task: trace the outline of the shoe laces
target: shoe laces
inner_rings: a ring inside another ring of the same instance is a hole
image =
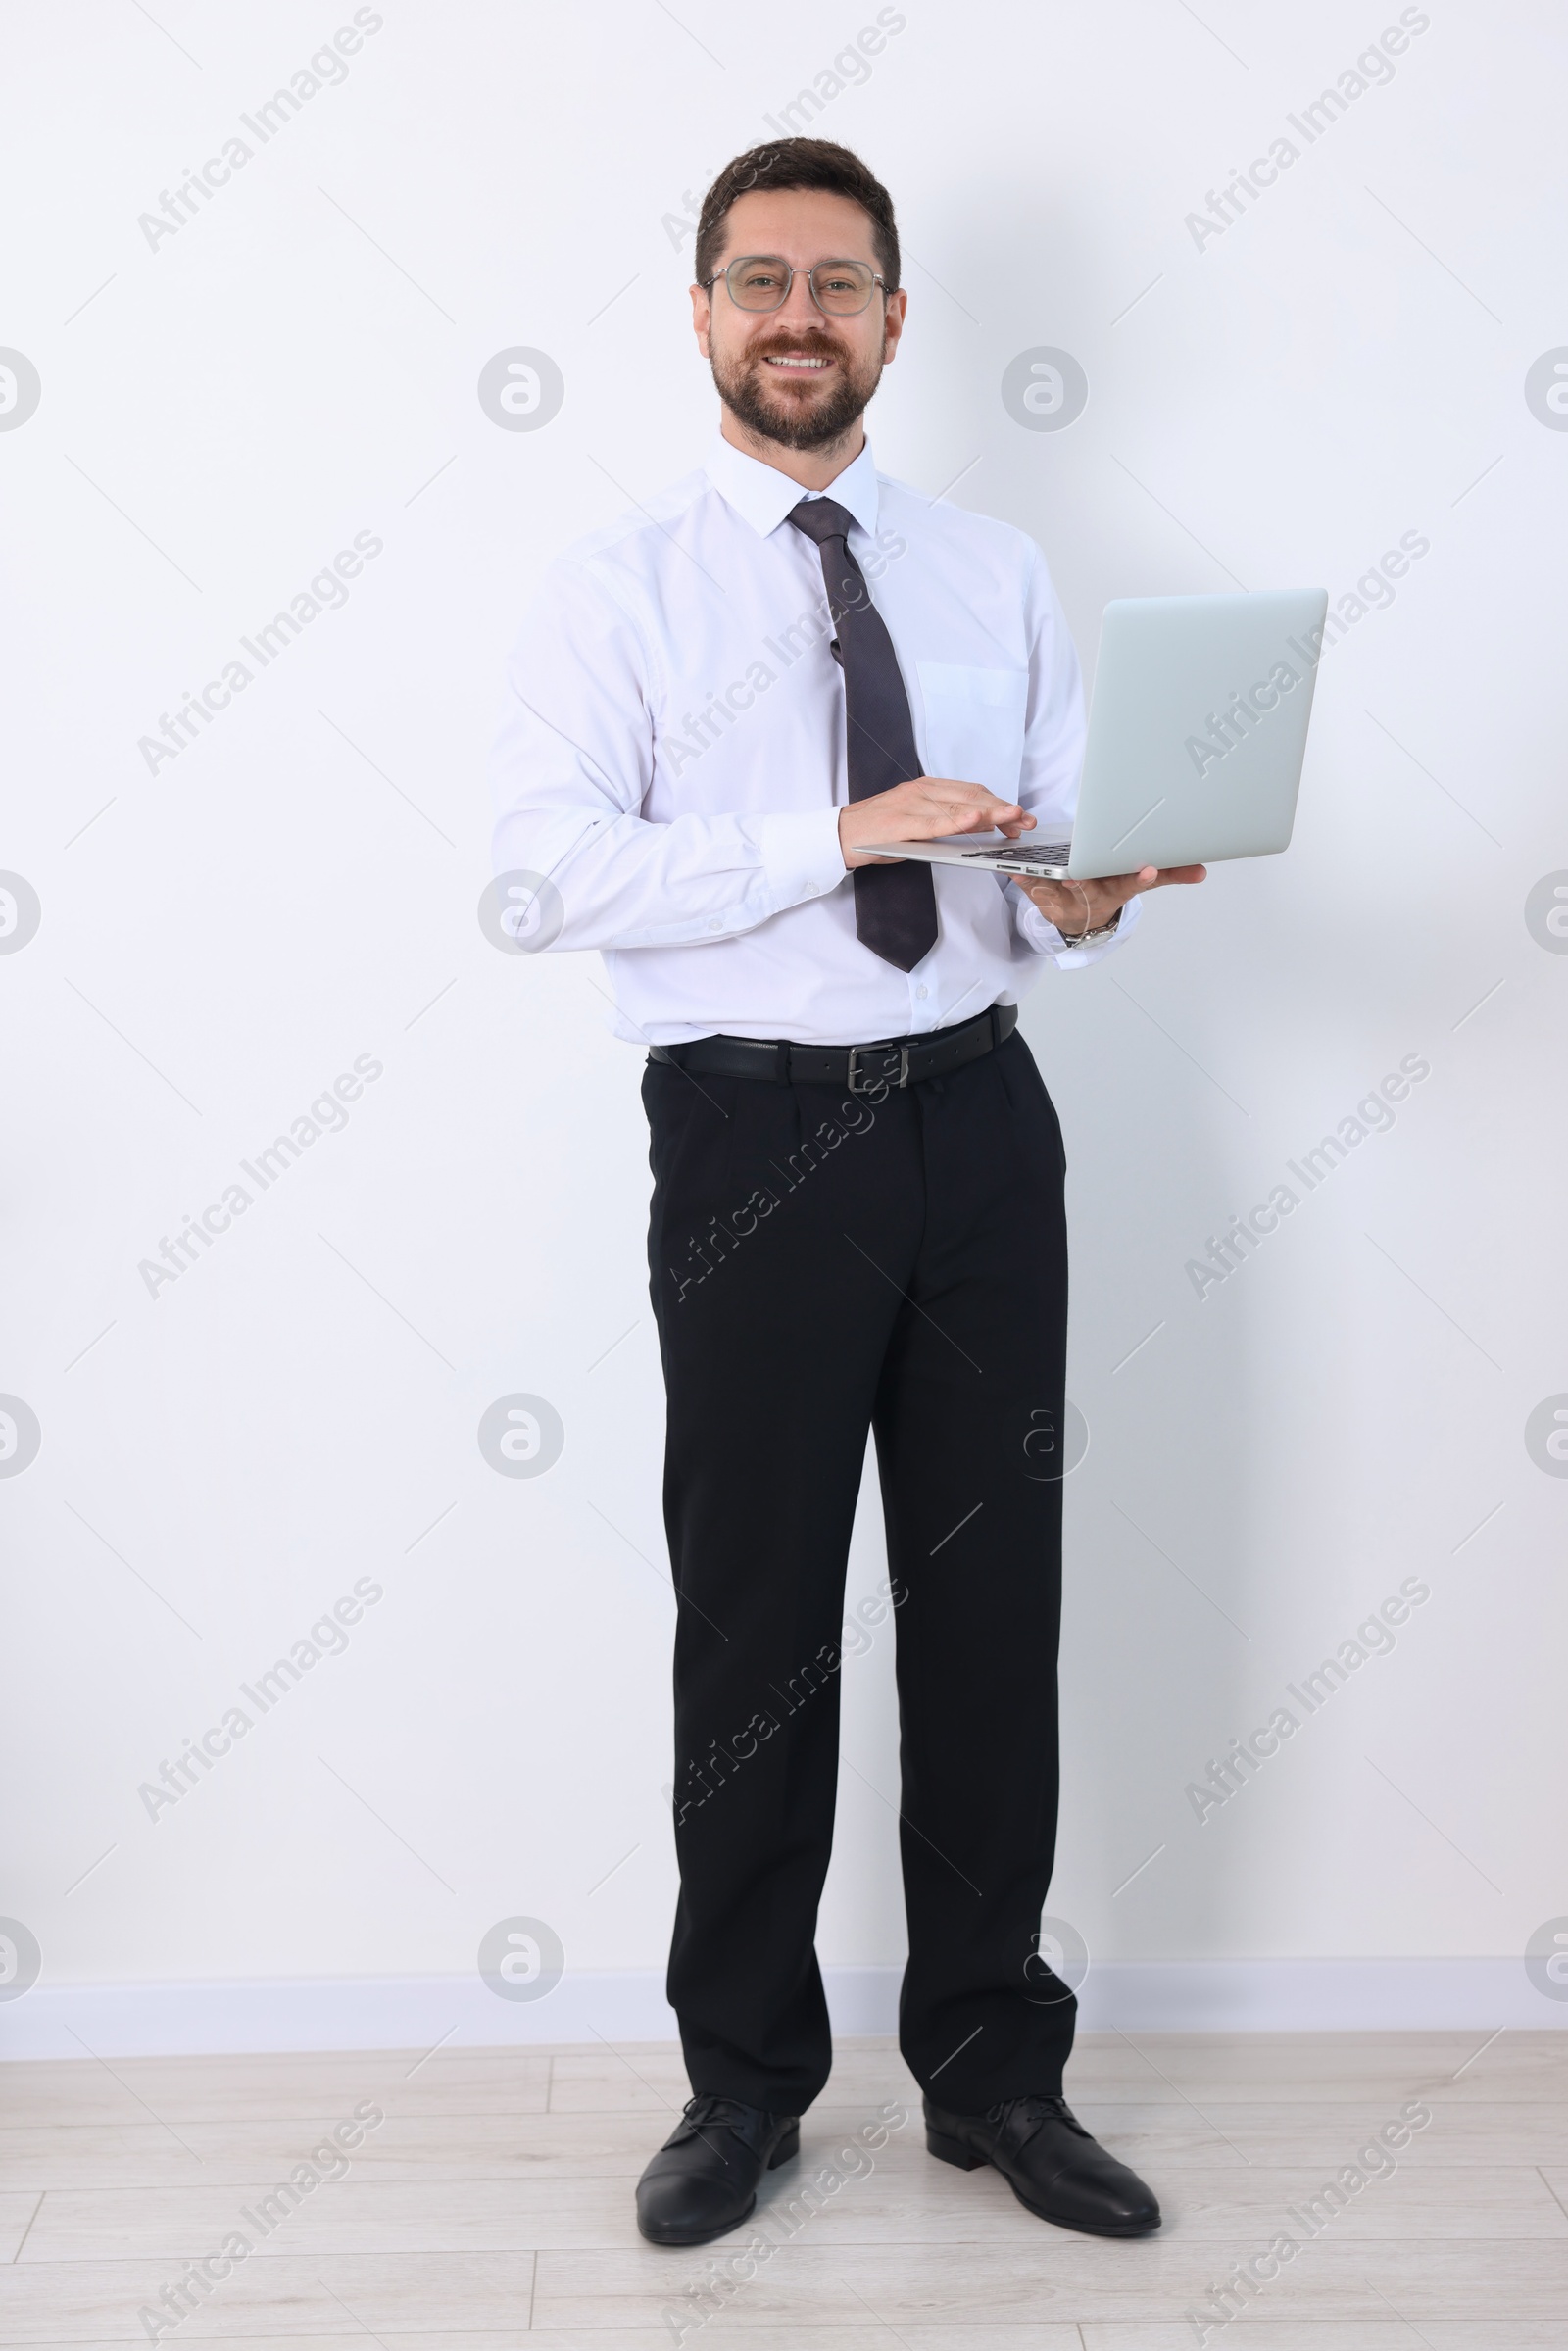
[[[1029,2093],[997,2104],[987,2111],[987,2119],[999,2127],[1004,2125],[1011,2115],[1019,2115],[1030,2127],[1025,2136],[1032,2135],[1048,2119],[1063,2122],[1081,2136],[1090,2135],[1067,2106],[1061,2094]]]
[[[700,2136],[726,2165],[731,2160],[712,2134],[728,2131],[751,2155],[756,2155],[776,2119],[772,2114],[722,2093],[698,2093],[686,2102],[676,2133]]]
[[[695,2128],[710,2125],[743,2130],[749,2114],[756,2112],[743,2102],[720,2093],[698,2093],[688,2100],[683,2109],[685,2120]]]

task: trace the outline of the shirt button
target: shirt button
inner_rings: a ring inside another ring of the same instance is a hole
[[[922,984],[917,988],[916,993],[918,999],[922,1000],[926,999],[928,992],[927,987]]]
[[[722,917],[712,917],[708,926],[710,932],[720,931],[723,927]]]

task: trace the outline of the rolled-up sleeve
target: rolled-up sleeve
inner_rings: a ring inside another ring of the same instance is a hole
[[[846,876],[833,806],[803,812],[679,813],[666,823],[650,822],[641,814],[654,775],[655,659],[628,610],[580,563],[567,559],[553,566],[510,655],[503,718],[491,754],[494,871],[547,877],[558,896],[563,916],[552,943],[559,949],[618,949],[713,942],[751,930],[783,908],[836,887]]]
[[[1029,686],[1019,802],[1038,821],[1030,839],[1041,843],[1070,839],[1084,754],[1085,722],[1081,670],[1077,654],[1044,559],[1035,548],[1027,595],[1029,658]],[[1010,880],[998,876],[1009,902],[1015,934],[1023,946],[1068,969],[1089,965],[1115,952],[1135,931],[1143,913],[1141,897],[1124,904],[1115,932],[1084,949],[1074,948]]]

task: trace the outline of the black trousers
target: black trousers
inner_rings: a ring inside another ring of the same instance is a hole
[[[1054,1851],[1066,1258],[1060,1125],[1028,1048],[1019,1035],[952,1076],[875,1095],[701,1075],[650,1061],[642,1088],[652,1135],[651,1286],[668,1398],[664,1513],[676,1591],[674,1821],[681,1886],[667,1981],[693,2086],[780,2112],[803,2112],[829,2078],[831,2040],[813,1935],[834,1823],[847,1555],[869,1429],[875,1438],[888,1543],[886,1627],[895,1639],[901,1733],[901,1851],[909,1951],[900,2003],[900,2047],[922,2087],[956,2112],[1060,2087],[1076,2002],[1039,1956],[1038,1935]]]

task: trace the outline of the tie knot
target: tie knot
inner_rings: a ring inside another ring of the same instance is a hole
[[[819,545],[833,538],[846,539],[853,518],[847,510],[836,501],[822,497],[801,501],[791,512],[788,518],[792,524]]]

